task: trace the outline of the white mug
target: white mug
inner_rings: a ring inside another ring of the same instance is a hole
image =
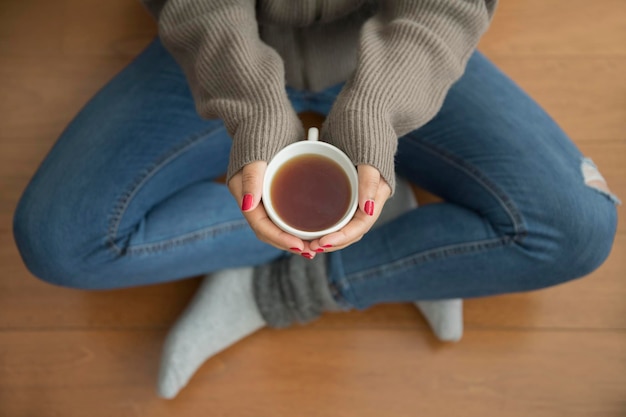
[[[268,164],[264,178],[262,197],[264,207],[269,217],[279,228],[288,233],[304,240],[313,240],[341,229],[351,220],[358,207],[358,175],[355,167],[347,155],[338,148],[332,145],[318,140],[319,132],[317,128],[309,128],[307,140],[290,144],[277,153]],[[351,193],[349,208],[341,219],[331,227],[317,231],[305,231],[292,227],[280,218],[275,209],[271,199],[271,188],[275,175],[284,164],[296,157],[312,154],[327,157],[339,165],[348,177]]]

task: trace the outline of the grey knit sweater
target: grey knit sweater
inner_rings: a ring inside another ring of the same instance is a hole
[[[246,164],[258,160],[267,160],[289,143],[304,138],[301,125],[286,95],[285,83],[295,88],[317,91],[342,81],[347,81],[328,116],[322,131],[322,138],[344,150],[355,164],[374,165],[394,190],[394,157],[399,137],[425,124],[437,113],[449,88],[462,75],[467,61],[490,22],[497,0],[298,0],[142,0],[157,19],[161,40],[184,70],[200,115],[206,118],[222,118],[233,140],[227,179]]]

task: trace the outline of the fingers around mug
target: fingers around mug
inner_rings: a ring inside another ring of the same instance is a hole
[[[358,188],[359,208],[365,213],[370,216],[373,216],[376,210],[375,201],[379,186],[380,180],[381,180],[380,173],[377,169],[369,165],[362,164],[357,166],[358,174]]]
[[[376,198],[380,181],[380,174],[378,170],[372,166],[362,164],[357,167],[358,173],[358,204],[359,208],[350,222],[339,231],[328,235],[332,237],[333,247],[344,246],[354,241],[362,236],[373,224],[375,220],[376,204]],[[322,240],[311,242],[311,248],[317,252],[325,251],[331,247],[324,248],[324,243],[320,243]],[[328,239],[321,238],[325,241]]]
[[[360,240],[365,233],[370,229],[374,222],[372,217],[359,210],[348,224],[338,231],[325,236],[316,241],[311,242],[311,247],[314,252],[332,252],[343,248]]]
[[[279,249],[289,251],[293,253],[303,254],[305,253],[313,255],[308,249],[308,245],[299,238],[292,235],[280,229],[271,221],[266,212],[262,203],[255,208],[251,210],[242,213],[252,228],[258,239]]]
[[[317,252],[330,252],[342,249],[356,242],[362,238],[364,234],[368,232],[374,224],[380,215],[385,204],[391,193],[391,189],[383,179],[380,179],[379,186],[374,198],[376,208],[372,216],[361,210],[357,210],[352,220],[342,229],[334,233],[332,233],[310,243],[311,249]]]
[[[247,165],[230,179],[228,186],[231,193],[241,205],[242,212],[258,239],[280,249],[300,254],[309,254],[313,253],[308,247],[308,242],[304,242],[300,239],[285,232],[278,228],[271,220],[268,216],[261,201],[263,176],[266,168],[266,163],[262,161],[258,161]],[[245,197],[250,194],[253,197]]]
[[[263,180],[267,164],[265,161],[256,161],[249,164],[245,165],[241,171],[241,194],[240,198],[241,210],[245,212],[253,210],[256,208],[261,200],[263,185]]]

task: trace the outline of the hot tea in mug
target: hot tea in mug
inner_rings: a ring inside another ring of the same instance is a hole
[[[358,204],[358,175],[355,167],[347,156],[339,149],[328,143],[317,141],[319,131],[315,128],[310,128],[307,140],[294,143],[279,151],[268,165],[264,179],[262,199],[266,211],[271,220],[281,229],[304,240],[312,240],[341,229],[350,221],[356,211]]]

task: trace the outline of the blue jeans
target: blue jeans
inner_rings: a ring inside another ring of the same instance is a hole
[[[609,255],[616,229],[616,210],[611,196],[586,185],[580,168],[585,162],[581,153],[544,111],[483,56],[475,52],[463,77],[454,85],[437,117],[425,126],[400,139],[396,160],[398,174],[444,198],[446,202],[420,207],[368,233],[362,240],[339,252],[328,254],[329,282],[338,301],[348,307],[365,308],[376,303],[479,296],[529,290],[555,285],[590,273]],[[15,240],[26,265],[35,276],[53,284],[86,289],[108,289],[166,282],[228,268],[267,263],[285,253],[256,239],[226,186],[213,181],[226,171],[231,141],[221,120],[202,120],[196,112],[184,75],[157,39],[146,50],[108,84],[81,111],[58,140],[28,186],[17,208],[14,224]],[[341,85],[319,93],[287,90],[296,112],[308,110],[328,114]]]

